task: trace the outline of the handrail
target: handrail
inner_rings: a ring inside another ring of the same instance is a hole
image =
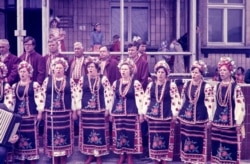
[[[190,55],[191,57],[192,53],[190,52],[168,52],[158,51],[156,52],[146,52],[147,55],[172,55],[170,56],[175,55]],[[84,51],[84,54],[91,55],[99,55],[99,52],[88,51]],[[63,51],[61,52],[60,53],[60,54],[69,55],[74,55],[74,52],[72,51]],[[119,55],[122,53],[120,52],[110,52],[111,55]],[[127,53],[129,52],[124,52],[125,55],[129,54]]]

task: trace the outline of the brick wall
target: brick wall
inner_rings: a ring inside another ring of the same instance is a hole
[[[73,43],[77,41],[78,41],[82,42],[85,48],[89,48],[90,46],[90,33],[93,29],[92,25],[98,22],[102,23],[102,31],[104,34],[104,44],[106,44],[110,42],[109,35],[109,21],[110,23],[109,15],[110,11],[109,10],[110,6],[109,5],[109,1],[97,0],[80,0],[70,1],[52,0],[54,1],[49,1],[51,2],[50,6],[53,12],[53,15],[58,16],[69,16],[73,18],[73,27],[69,28],[63,28],[66,32],[66,36],[65,40],[66,46],[67,51],[73,51]]]
[[[243,141],[242,144],[242,159],[250,159],[250,146],[249,148],[250,142],[250,86],[242,86],[243,93],[245,97],[246,106],[246,110],[245,123],[244,121],[245,125],[246,137]]]
[[[1,24],[0,29],[0,38],[5,38],[5,27],[1,25],[4,25],[5,23],[5,17],[3,12],[0,12],[0,26]],[[0,1],[0,9],[3,9],[4,7],[4,1]]]

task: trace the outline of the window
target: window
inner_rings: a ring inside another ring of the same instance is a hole
[[[244,36],[243,32],[244,30],[244,7],[243,0],[209,0],[208,3],[208,38],[208,44],[212,44],[216,43],[217,45],[220,44],[224,45],[227,44],[231,45],[234,44],[236,45],[243,44]]]
[[[42,0],[24,0],[23,3],[24,8],[41,8]],[[7,0],[7,8],[16,8],[17,2],[17,0]]]
[[[124,4],[124,38],[125,42],[131,42],[134,36],[139,36],[145,41],[149,41],[149,2],[146,0],[126,0]],[[111,22],[111,37],[117,34],[120,35],[120,4],[118,0],[111,0],[111,17],[112,15]]]

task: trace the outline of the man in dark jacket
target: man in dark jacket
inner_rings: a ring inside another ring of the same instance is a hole
[[[18,77],[19,79],[17,67],[20,62],[20,59],[15,55],[11,54],[9,50],[10,48],[9,41],[6,39],[0,39],[0,61],[4,63],[7,67],[8,71],[7,75],[5,79],[5,82],[7,82],[11,85],[17,82],[18,82]]]

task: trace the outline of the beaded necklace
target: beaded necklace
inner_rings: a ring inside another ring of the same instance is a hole
[[[158,88],[159,85],[160,87],[159,82],[156,82],[155,90],[155,94],[156,100],[159,104],[161,102],[163,98],[166,85],[167,80],[165,80],[162,86],[160,97],[159,96],[158,91],[159,93]]]
[[[191,82],[188,89],[188,96],[190,103],[195,104],[197,102],[200,95],[200,93],[202,81],[199,82],[193,96],[192,95],[191,91],[192,93],[192,86],[196,86],[192,83],[194,82],[192,80]]]
[[[62,91],[63,91],[66,85],[65,75],[64,77],[63,75],[63,79],[61,80],[57,80],[54,76],[53,83],[55,90],[58,94]],[[56,83],[57,81],[61,82],[60,83],[59,88]]]
[[[18,94],[20,93],[18,92],[20,88],[20,86],[24,86],[24,85],[21,85],[21,82],[18,82],[16,90],[16,96],[17,96],[19,100],[24,100],[25,96],[29,95],[28,94],[29,83],[31,82],[29,82],[26,84],[25,85],[25,86],[24,91],[22,96]]]
[[[88,74],[88,81],[90,90],[93,95],[95,93],[95,89],[96,87],[96,92],[99,88],[99,84],[100,80],[99,76],[97,76],[93,79],[95,80],[93,85],[92,87],[91,78]]]
[[[230,101],[231,96],[231,92],[232,86],[231,81],[227,86],[227,88],[223,99],[222,92],[222,86],[226,86],[221,83],[220,83],[218,87],[217,94],[216,93],[217,97],[218,103],[220,106],[226,107],[228,104],[229,99]]]
[[[125,87],[123,91],[122,90],[122,86],[124,82],[124,81],[121,77],[119,87],[119,94],[122,95],[120,96],[124,98],[126,95],[131,85],[132,80],[130,78],[129,81]]]

